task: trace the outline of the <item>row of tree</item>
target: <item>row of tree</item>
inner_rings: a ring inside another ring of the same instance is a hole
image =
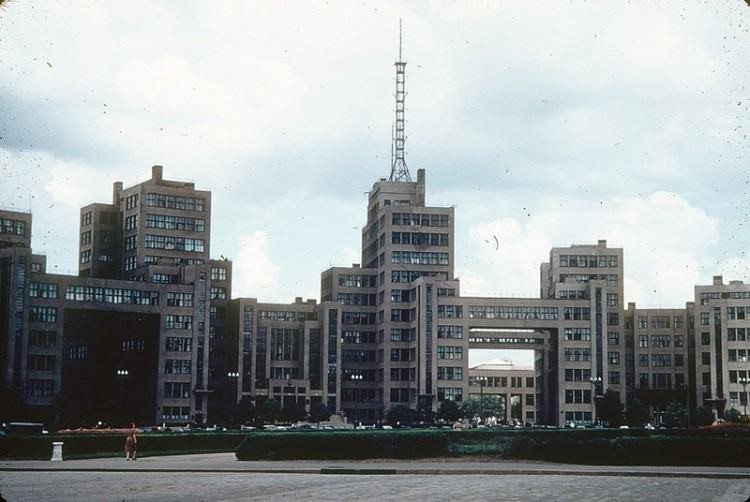
[[[292,400],[285,402],[283,406],[276,399],[267,399],[257,408],[249,397],[243,397],[237,405],[233,420],[235,424],[255,425],[259,426],[265,423],[273,423],[279,421],[293,423],[305,420],[317,423],[328,420],[333,413],[322,403],[313,403],[307,413],[304,405]]]

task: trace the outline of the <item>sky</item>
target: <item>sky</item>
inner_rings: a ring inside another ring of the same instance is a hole
[[[406,71],[407,162],[412,173],[427,169],[427,205],[456,206],[456,272],[464,295],[534,297],[539,292],[539,264],[547,259],[550,247],[607,240],[610,247],[624,247],[625,299],[644,307],[679,307],[692,300],[694,284],[709,284],[713,275],[750,281],[750,163],[750,8],[744,1],[676,2],[491,2],[487,1],[327,2],[155,2],[10,0],[0,10],[0,207],[34,212],[34,252],[47,254],[49,272],[76,272],[78,208],[90,202],[109,202],[114,180],[130,185],[149,178],[152,164],[164,165],[165,178],[191,181],[213,193],[211,254],[234,260],[233,296],[255,297],[268,302],[290,302],[297,296],[319,298],[319,272],[331,266],[359,262],[360,231],[366,216],[366,193],[375,181],[390,174],[390,138],[394,112],[394,63],[398,50],[398,21],[403,18]]]

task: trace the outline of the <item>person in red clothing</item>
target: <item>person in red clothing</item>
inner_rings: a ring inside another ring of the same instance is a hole
[[[136,451],[137,443],[136,428],[135,423],[131,423],[131,427],[127,434],[125,442],[125,456],[126,460],[136,460]]]

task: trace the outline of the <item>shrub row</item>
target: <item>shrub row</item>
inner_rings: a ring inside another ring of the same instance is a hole
[[[236,456],[240,460],[323,459],[417,458],[441,457],[449,454],[449,442],[447,433],[427,431],[369,431],[365,432],[355,431],[350,432],[339,431],[333,432],[283,433],[257,433],[248,435],[236,451]]]
[[[0,436],[0,459],[27,459],[48,460],[51,455],[53,441],[64,441],[63,454],[65,459],[104,457],[123,455],[125,435],[114,434],[69,435],[18,436]],[[241,443],[246,434],[238,433],[210,433],[194,434],[142,434],[138,436],[138,456],[197,453],[222,452],[231,452]]]
[[[407,458],[482,455],[505,459],[537,460],[566,463],[613,465],[703,465],[750,466],[750,435],[745,431],[666,431],[654,432],[637,430],[630,432],[616,430],[560,431],[535,431],[417,431],[286,433],[259,433],[248,436],[236,451],[238,460]]]

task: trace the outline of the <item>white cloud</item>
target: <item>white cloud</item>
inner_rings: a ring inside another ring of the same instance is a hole
[[[278,285],[280,268],[270,259],[268,237],[263,231],[257,231],[251,234],[240,237],[237,253],[234,258],[233,271],[233,297],[254,297],[262,301],[269,301],[268,296],[275,296]]]
[[[509,217],[475,224],[468,231],[468,257],[457,274],[462,280],[462,293],[471,295],[510,296],[537,296],[539,292],[539,265],[548,259],[549,248],[576,244],[594,244],[600,239],[608,239],[608,247],[624,247],[625,291],[626,301],[635,301],[641,306],[680,306],[692,299],[694,285],[710,279],[711,269],[707,269],[710,253],[718,241],[719,221],[675,193],[657,192],[642,198],[618,198],[595,205],[581,201],[560,206],[557,200],[550,199],[522,222],[516,218]]]
[[[77,208],[94,201],[107,202],[111,203],[111,199],[107,201],[107,195],[111,196],[111,183],[108,177],[99,170],[75,163],[60,161],[56,161],[51,173],[51,179],[44,185],[44,189],[50,194],[55,201]]]

